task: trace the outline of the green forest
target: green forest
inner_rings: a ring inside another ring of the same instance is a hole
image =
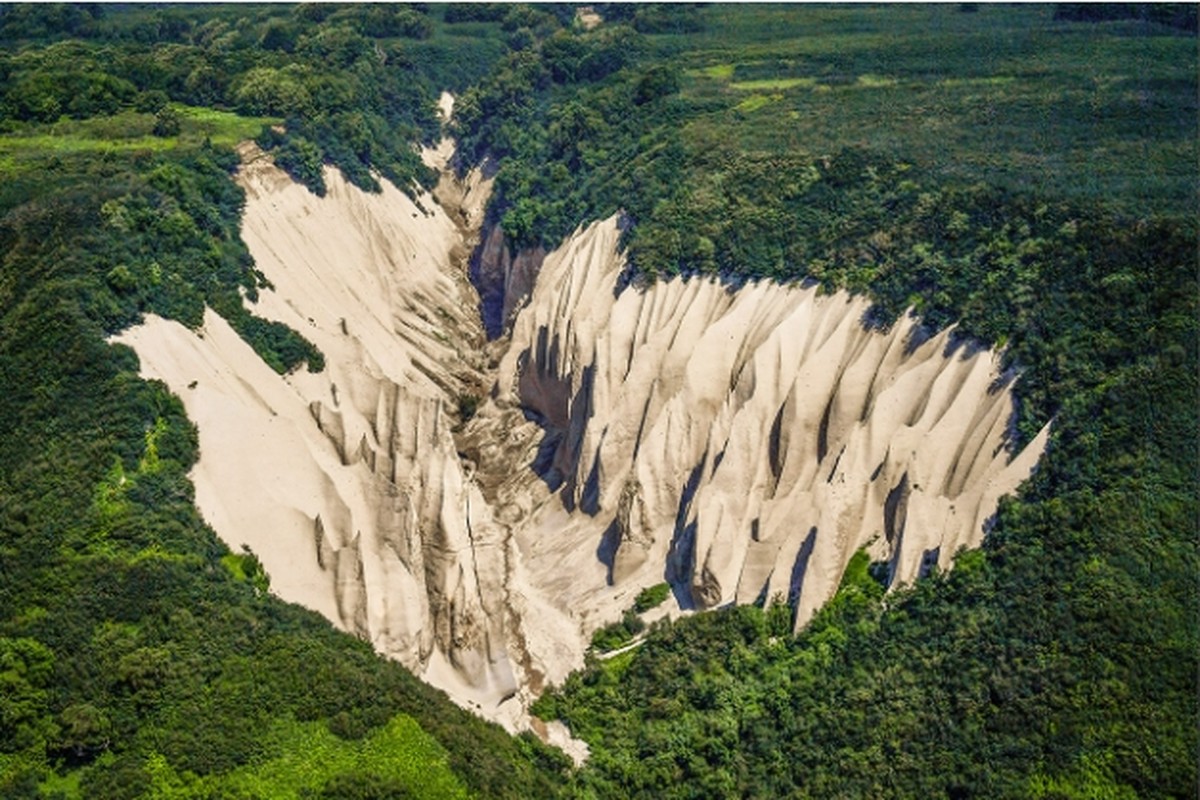
[[[0,797],[29,798],[757,797],[1192,798],[1200,782],[1200,619],[1197,221],[1198,105],[1195,5],[593,5],[603,22],[588,30],[570,5],[314,5],[37,5],[0,6]],[[1019,497],[1004,500],[982,550],[958,554],[954,568],[886,594],[865,554],[853,559],[835,598],[796,636],[787,602],[728,609],[643,628],[638,615],[664,601],[665,586],[644,592],[623,620],[598,634],[597,650],[639,646],[588,665],[534,706],[590,744],[591,758],[577,769],[558,751],[480,720],[314,614],[276,599],[254,553],[231,553],[198,516],[187,472],[197,457],[197,432],[165,385],[139,378],[136,354],[105,339],[150,311],[197,327],[206,305],[219,312],[276,371],[323,368],[323,355],[298,333],[252,316],[241,301],[268,287],[240,238],[235,143],[253,137],[312,191],[322,193],[321,165],[334,164],[363,189],[377,188],[376,172],[404,189],[432,185],[414,146],[441,136],[434,103],[442,89],[455,92],[460,169],[493,158],[499,173],[488,215],[514,248],[556,244],[582,223],[623,212],[630,285],[679,274],[712,276],[733,286],[752,280],[807,281],[872,297],[871,324],[886,328],[910,308],[932,329],[954,324],[961,339],[1003,347],[1006,366],[1019,371],[1017,442],[1053,421],[1048,453]]]

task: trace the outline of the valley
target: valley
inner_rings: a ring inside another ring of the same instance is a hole
[[[0,732],[0,796],[22,800],[343,800],[390,797],[461,798],[1183,798],[1197,786],[1197,416],[1196,7],[1184,5],[307,4],[19,4],[0,7]]]
[[[409,197],[385,181],[381,195],[365,194],[328,167],[322,199],[293,181],[248,143],[238,178],[248,197],[242,234],[268,285],[249,306],[255,313],[303,332],[325,355],[325,370],[277,375],[211,310],[197,331],[154,316],[116,339],[137,350],[145,377],[161,379],[180,397],[199,430],[200,458],[192,474],[199,510],[233,551],[246,546],[261,560],[279,597],[312,608],[484,716],[517,731],[531,727],[528,707],[548,685],[560,685],[581,666],[593,632],[617,619],[641,590],[665,580],[674,587],[671,615],[739,603],[789,602],[799,629],[836,590],[848,561],[860,548],[885,567],[887,584],[906,585],[980,543],[999,500],[1028,477],[1045,445],[1048,428],[1018,452],[1010,442],[1014,408],[998,356],[945,330],[934,335],[907,317],[885,332],[867,329],[868,300],[766,281],[731,287],[711,279],[677,279],[648,287],[625,285],[618,217],[582,227],[555,251],[498,259],[508,245],[478,247],[489,182],[477,168],[459,180],[449,168],[451,143],[424,155],[444,172],[434,193]],[[487,341],[469,262],[484,293],[501,299],[501,336]],[[538,729],[582,760],[583,751],[556,722]]]

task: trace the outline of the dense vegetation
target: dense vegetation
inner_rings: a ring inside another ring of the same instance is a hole
[[[910,307],[934,328],[957,322],[961,333],[1005,348],[1007,363],[1020,369],[1018,441],[1054,419],[1050,451],[1020,499],[1004,503],[983,552],[960,555],[956,569],[884,598],[864,561],[850,570],[839,598],[794,640],[785,607],[735,609],[656,628],[639,649],[593,663],[538,707],[548,717],[562,716],[591,746],[592,758],[573,786],[578,796],[711,797],[1181,797],[1197,786],[1197,520],[1196,54],[1193,22],[1153,11],[1093,24],[1047,7],[985,7],[600,9],[609,22],[589,34],[551,29],[526,41],[459,102],[461,136],[470,153],[497,157],[500,169],[492,215],[515,246],[552,245],[580,222],[623,211],[631,222],[626,238],[633,282],[679,273],[713,275],[731,284],[767,277],[868,292],[877,302],[869,323],[885,326]],[[640,622],[633,613],[596,636],[600,650],[630,642]]]
[[[605,22],[588,32],[567,6],[109,7],[82,5],[7,6],[0,11],[0,702],[0,795],[7,797],[550,797],[565,780],[561,757],[478,721],[312,614],[276,601],[253,553],[230,553],[196,515],[186,472],[196,457],[196,433],[164,386],[138,379],[135,354],[103,340],[149,310],[196,326],[205,304],[222,313],[275,369],[320,368],[321,355],[293,331],[256,319],[241,303],[263,287],[236,229],[243,197],[231,180],[234,142],[254,136],[317,192],[325,162],[370,188],[373,169],[405,186],[430,180],[411,144],[436,136],[435,93],[455,89],[464,165],[491,154],[501,167],[491,214],[514,246],[555,243],[578,224],[624,210],[633,282],[676,273],[715,275],[732,284],[766,277],[869,292],[878,302],[871,324],[886,325],[906,309],[997,346],[1021,372],[1019,439],[1053,418],[1051,449],[1021,497],[1004,503],[983,552],[960,554],[953,571],[886,596],[863,555],[852,561],[836,599],[796,638],[786,604],[741,608],[654,626],[638,648],[590,665],[538,706],[591,744],[590,764],[569,777],[568,794],[583,797],[1181,797],[1196,790],[1198,656],[1196,171],[1197,63],[1194,10],[1132,7],[1098,22],[1087,8],[938,6],[807,8],[595,5]],[[628,643],[663,589],[656,586],[599,646]]]
[[[459,32],[439,25],[422,8],[391,5],[214,6],[200,10],[169,6],[111,10],[99,4],[10,6],[0,18],[0,40],[8,45],[0,64],[0,114],[6,139],[59,134],[62,121],[115,116],[102,138],[119,142],[148,136],[154,123],[127,111],[168,117],[160,132],[170,132],[170,110],[181,105],[235,111],[245,116],[272,117],[283,126],[265,134],[262,141],[274,149],[279,163],[320,192],[322,162],[334,163],[357,185],[375,187],[374,169],[403,187],[434,177],[419,159],[414,145],[438,137],[439,125],[433,102],[441,88],[459,89],[486,69],[504,46],[487,35],[496,24]]]
[[[314,152],[368,183],[367,163],[399,180],[421,179],[411,143],[433,134],[434,79],[418,71],[402,42],[457,52],[463,40],[432,34],[434,20],[404,8],[127,9],[75,6],[25,6],[0,11],[0,386],[0,724],[0,796],[7,798],[529,797],[551,795],[561,756],[477,719],[315,615],[268,595],[269,579],[252,553],[230,553],[196,514],[186,473],[196,459],[197,437],[180,404],[160,383],[141,381],[134,353],[104,339],[150,311],[196,326],[206,304],[225,316],[275,369],[321,368],[321,355],[294,332],[251,315],[242,304],[263,285],[237,232],[244,197],[230,176],[238,161],[230,146],[285,121],[278,152]],[[464,47],[463,75],[476,55]]]

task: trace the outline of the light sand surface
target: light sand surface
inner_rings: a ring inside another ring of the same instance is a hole
[[[500,404],[530,408],[555,434],[548,479],[562,482],[561,503],[538,507],[517,530],[534,584],[556,586],[565,606],[580,609],[579,617],[611,619],[633,591],[668,578],[698,609],[779,596],[797,602],[799,626],[835,591],[847,561],[858,547],[889,563],[893,583],[909,583],[935,565],[947,568],[959,548],[978,546],[1000,495],[1012,492],[1031,470],[1045,445],[1045,430],[1014,459],[1006,446],[1013,410],[1009,382],[998,375],[998,354],[952,342],[949,329],[927,339],[911,317],[882,335],[862,326],[869,301],[842,293],[822,298],[815,289],[756,283],[732,291],[713,280],[676,280],[616,291],[622,265],[615,218],[584,229],[546,259],[532,297],[518,318],[497,380]],[[573,564],[568,582],[557,565],[581,549],[593,562]],[[566,507],[571,522],[555,521],[557,543],[548,543],[545,521],[561,517]]]
[[[584,227],[552,253],[509,254],[499,234],[488,233],[476,267],[491,276],[507,336],[487,345],[466,263],[478,240],[490,182],[478,169],[457,181],[449,171],[453,144],[445,143],[423,155],[444,177],[436,192],[411,198],[384,180],[381,194],[363,193],[327,169],[328,195],[318,199],[247,145],[238,179],[248,196],[242,236],[272,288],[261,291],[253,313],[291,325],[326,354],[326,370],[277,376],[210,310],[197,332],[154,316],[117,338],[138,351],[144,375],[161,379],[181,396],[200,433],[201,458],[193,474],[199,510],[231,548],[248,544],[263,561],[278,596],[311,607],[450,693],[459,703],[516,730],[532,725],[525,709],[542,690],[580,667],[592,632],[620,616],[644,587],[669,579],[675,596],[655,616],[779,596],[796,601],[800,626],[830,597],[856,548],[890,565],[893,584],[907,583],[980,542],[998,500],[1028,476],[1044,447],[1047,431],[1015,455],[1005,445],[1014,409],[996,353],[951,343],[950,331],[927,337],[911,318],[884,334],[864,329],[865,299],[762,282],[732,290],[713,281],[678,279],[644,288],[617,288],[623,264],[616,218]],[[587,751],[561,728],[537,724],[538,733],[582,759]],[[456,416],[460,394],[489,397],[466,426]]]
[[[138,351],[144,375],[162,379],[180,395],[200,432],[201,458],[193,474],[200,511],[232,548],[247,543],[262,559],[278,596],[313,608],[489,717],[519,688],[507,647],[506,532],[492,523],[490,509],[466,474],[453,440],[458,395],[482,393],[483,335],[465,268],[476,230],[464,225],[457,206],[447,212],[431,194],[410,198],[384,180],[381,194],[367,194],[348,184],[337,170],[326,169],[327,196],[318,198],[286,176],[248,143],[238,180],[248,195],[242,235],[272,289],[260,291],[252,312],[289,325],[317,345],[327,358],[324,372],[276,375],[210,310],[198,332],[153,316],[117,338]],[[486,203],[487,185],[477,171],[443,189],[443,196]],[[452,149],[444,145],[427,158],[444,163]]]

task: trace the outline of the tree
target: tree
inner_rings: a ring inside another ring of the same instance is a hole
[[[254,115],[276,114],[285,116],[307,114],[312,108],[312,99],[308,90],[301,80],[296,69],[286,68],[259,67],[249,70],[238,80],[233,95],[234,101],[243,113]]]
[[[0,753],[44,749],[45,745],[55,734],[55,726],[47,715],[49,699],[47,690],[53,677],[54,655],[46,646],[32,638],[0,639]]]
[[[70,751],[75,759],[84,759],[108,748],[111,742],[112,724],[106,712],[89,703],[76,703],[66,707],[60,714],[61,732],[59,743],[61,749]]]
[[[634,102],[638,105],[643,105],[657,99],[674,93],[679,90],[679,78],[677,70],[670,65],[655,65],[646,71],[637,82],[634,92]]]
[[[157,111],[152,132],[156,137],[166,137],[177,136],[181,130],[181,121],[180,116],[176,110],[169,106],[164,106]]]

